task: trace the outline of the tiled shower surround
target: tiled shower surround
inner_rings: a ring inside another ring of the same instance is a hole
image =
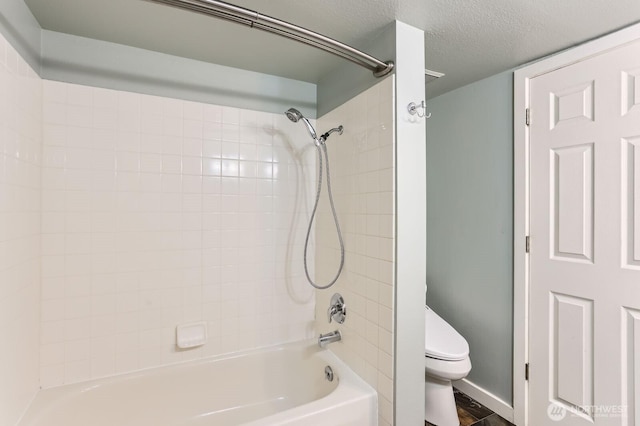
[[[345,130],[342,136],[335,134],[327,141],[334,198],[346,249],[344,271],[334,286],[316,293],[316,328],[323,333],[340,328],[344,341],[332,344],[331,348],[357,373],[378,391],[379,421],[380,426],[393,424],[393,313],[394,291],[394,150],[393,77],[389,77],[318,120],[318,130],[322,132],[342,124]],[[316,226],[317,249],[315,262],[318,284],[327,284],[335,275],[341,257],[333,219],[325,193]],[[331,296],[336,292],[341,293],[347,305],[347,318],[343,325],[327,322],[327,311]]]
[[[344,136],[333,135],[328,142],[334,194],[346,246],[345,271],[333,289],[314,292],[304,277],[302,257],[307,221],[315,195],[316,151],[303,125],[289,122],[286,116],[42,80],[0,35],[0,353],[6,354],[0,363],[0,425],[14,425],[39,389],[198,358],[312,337],[337,328],[325,322],[329,297],[337,290],[345,296],[350,311],[342,329],[344,340],[331,348],[378,391],[380,425],[392,424],[393,382],[394,213],[393,76],[321,118],[317,126],[320,133],[340,124],[345,126]],[[325,191],[315,227],[316,259],[313,239],[309,254],[311,274],[321,283],[333,277],[339,257]],[[196,349],[180,350],[175,347],[175,325],[193,321],[207,321],[208,344]]]
[[[38,340],[40,293],[40,193],[41,125],[41,80],[8,43],[0,36],[0,367],[0,425],[13,425],[36,393],[38,386]]]
[[[309,196],[308,185],[314,186],[315,160],[304,128],[279,115],[48,81],[44,81],[43,95],[42,288],[41,385],[47,387],[207,356],[313,337],[314,293],[304,280],[301,259]],[[175,345],[176,324],[204,320],[208,324],[209,342],[199,349],[178,350]]]

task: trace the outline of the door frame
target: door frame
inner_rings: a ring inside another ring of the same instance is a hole
[[[513,356],[513,394],[514,422],[519,426],[528,426],[528,383],[525,379],[525,366],[528,362],[529,326],[529,256],[526,252],[526,238],[529,234],[529,186],[530,182],[529,167],[529,128],[526,122],[530,101],[529,84],[531,79],[578,62],[633,41],[640,40],[640,24],[635,24],[625,28],[545,58],[514,71],[514,110],[513,115],[514,145],[514,216],[513,229],[514,233],[513,246],[514,259],[513,270],[514,291]]]

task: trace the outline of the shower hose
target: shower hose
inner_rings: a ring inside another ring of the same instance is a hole
[[[333,200],[331,187],[330,176],[329,160],[326,147],[324,140],[320,139],[316,145],[318,152],[319,166],[319,170],[315,203],[312,211],[306,236],[304,250],[304,268],[307,279],[314,288],[322,290],[331,287],[338,279],[342,271],[344,264],[345,252],[343,239]],[[334,278],[326,285],[320,285],[314,282],[309,273],[307,262],[307,254],[309,241],[312,227],[321,195],[323,168],[323,152],[326,163],[326,167],[327,189],[332,213],[337,232],[341,252],[340,263],[338,270]]]

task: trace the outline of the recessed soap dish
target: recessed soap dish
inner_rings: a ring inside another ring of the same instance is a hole
[[[181,324],[176,327],[176,343],[178,348],[185,349],[191,348],[203,345],[207,342],[207,331],[206,322],[195,322],[193,323]]]

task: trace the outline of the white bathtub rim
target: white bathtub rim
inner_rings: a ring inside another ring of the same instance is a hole
[[[377,392],[329,349],[324,349],[319,355],[338,375],[339,385],[333,392],[319,399],[289,409],[264,418],[242,424],[241,426],[258,426],[288,424],[296,420],[303,420],[308,417],[315,416],[344,405],[350,405],[356,402],[370,400],[373,404],[371,408],[375,409],[375,413],[371,413],[374,421],[377,425],[377,417],[378,399]]]
[[[272,352],[305,347],[309,346],[314,340],[307,339],[298,341],[286,342],[262,347],[258,347],[240,351],[223,353],[190,360],[178,361],[163,365],[146,367],[127,372],[93,378],[88,380],[66,384],[59,385],[40,389],[46,391],[56,390],[62,388],[69,389],[74,388],[83,391],[94,389],[98,381],[100,386],[115,382],[122,380],[139,378],[154,372],[161,372],[186,366],[196,366],[213,362],[239,358],[265,352]]]
[[[311,407],[317,412],[344,404],[346,400],[355,401],[373,398],[377,411],[377,392],[350,368],[328,348],[316,350],[317,342],[314,338],[298,341],[282,343],[275,345],[216,355],[193,360],[181,361],[166,365],[146,368],[125,373],[42,389],[36,394],[18,421],[17,426],[21,425],[36,403],[38,411],[45,410],[68,399],[74,398],[78,394],[125,380],[137,379],[158,372],[164,372],[173,370],[183,367],[189,367],[248,356],[265,352],[274,352],[288,350],[302,350],[306,348],[314,350],[313,354],[319,357],[332,367],[338,378],[338,386],[330,394],[318,399],[269,416],[254,422],[246,423],[246,426],[265,425],[265,419],[271,424],[279,424],[281,417],[283,423],[293,415],[304,416]],[[40,395],[46,391],[47,395]]]
[[[179,361],[164,365],[141,368],[136,370],[102,377],[98,377],[83,381],[43,388],[41,387],[31,400],[29,404],[20,417],[15,426],[21,426],[35,404],[39,405],[39,410],[44,410],[53,405],[74,397],[77,393],[81,393],[124,380],[137,379],[156,372],[164,372],[183,367],[197,366],[204,364],[247,356],[264,352],[281,351],[290,348],[298,348],[303,347],[313,341],[307,340],[280,343],[275,345],[253,348],[245,350],[214,355],[191,360]],[[42,392],[46,392],[48,397],[42,396]]]

